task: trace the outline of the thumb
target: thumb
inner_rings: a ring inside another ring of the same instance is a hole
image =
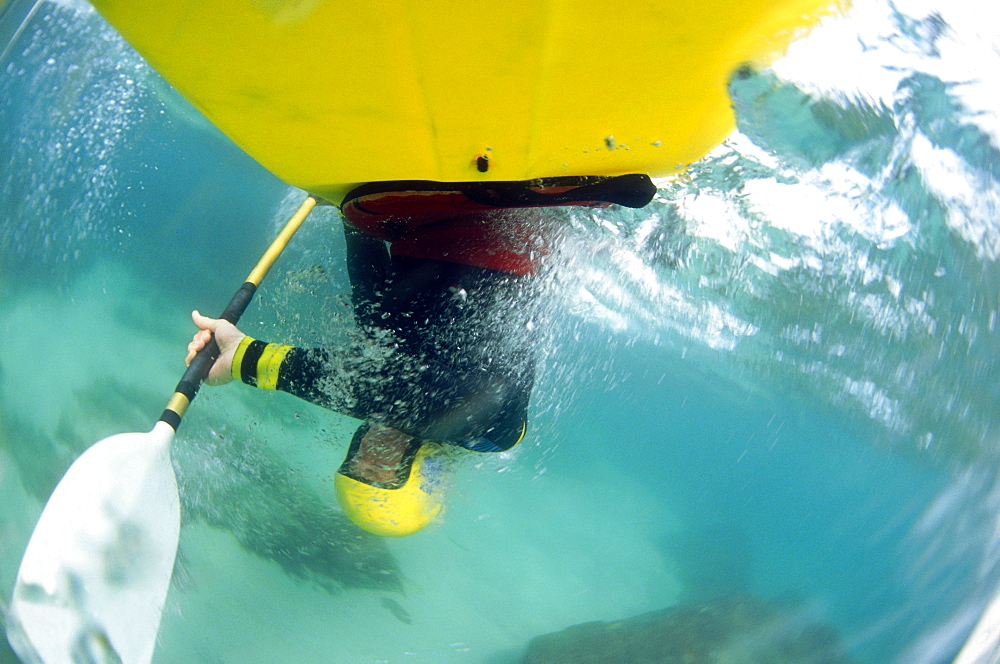
[[[220,319],[211,318],[204,316],[198,311],[194,310],[192,313],[192,319],[196,326],[201,329],[211,331],[214,335],[220,323]]]

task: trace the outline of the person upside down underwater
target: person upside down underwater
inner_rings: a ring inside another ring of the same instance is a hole
[[[571,205],[644,207],[656,191],[644,174],[610,177],[566,177],[523,182],[462,183],[390,182],[366,184],[349,193],[341,205],[353,312],[360,339],[338,352],[263,342],[248,336],[227,321],[191,314],[199,330],[188,347],[187,363],[214,335],[221,350],[206,382],[213,386],[237,380],[259,388],[283,391],[361,421],[334,482],[337,499],[346,516],[363,529],[386,538],[413,534],[433,522],[443,510],[443,467],[440,455],[446,444],[482,453],[508,451],[524,438],[535,369],[534,349],[538,332],[538,270],[549,249],[550,229],[540,208]]]

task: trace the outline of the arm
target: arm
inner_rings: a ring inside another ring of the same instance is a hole
[[[455,364],[451,343],[431,354],[410,355],[390,337],[378,343],[367,341],[350,344],[336,352],[264,342],[245,335],[229,323],[195,314],[192,319],[201,328],[189,346],[189,359],[206,343],[214,330],[222,353],[210,372],[211,384],[218,385],[237,379],[256,388],[283,391],[314,404],[354,418],[383,423],[414,436],[459,444],[479,451],[496,451],[513,446],[523,433],[527,407],[533,376],[533,361],[515,362],[513,366],[498,369],[474,358]]]
[[[199,329],[189,344],[186,363],[190,364],[194,357],[209,341],[214,333],[220,348],[220,355],[211,369],[206,384],[221,385],[237,379],[256,387],[284,391],[321,406],[349,415],[355,415],[350,406],[353,400],[350,385],[336,383],[330,379],[331,374],[336,376],[338,367],[333,367],[330,354],[324,350],[299,348],[278,344],[271,344],[251,338],[227,321],[206,317],[195,311],[191,317]]]

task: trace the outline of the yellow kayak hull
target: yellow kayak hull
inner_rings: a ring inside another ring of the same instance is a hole
[[[742,63],[764,66],[831,8],[828,0],[731,0],[599,2],[595,0],[367,0],[93,0],[98,10],[164,77],[240,147],[286,182],[337,203],[357,183],[419,179],[445,181],[523,180],[549,176],[639,173],[663,177],[702,157],[732,131],[734,122],[725,89],[729,75]]]

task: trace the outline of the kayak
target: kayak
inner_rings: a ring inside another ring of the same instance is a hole
[[[93,0],[96,8],[167,81],[240,147],[285,182],[337,204],[356,186],[370,182],[408,180],[459,182],[527,180],[548,177],[641,173],[654,177],[669,175],[704,156],[735,128],[726,88],[729,78],[743,66],[766,67],[797,37],[838,8],[827,0],[700,0],[696,2],[637,1],[613,4],[591,0],[513,0],[499,4],[451,0],[366,2],[349,0]]]

